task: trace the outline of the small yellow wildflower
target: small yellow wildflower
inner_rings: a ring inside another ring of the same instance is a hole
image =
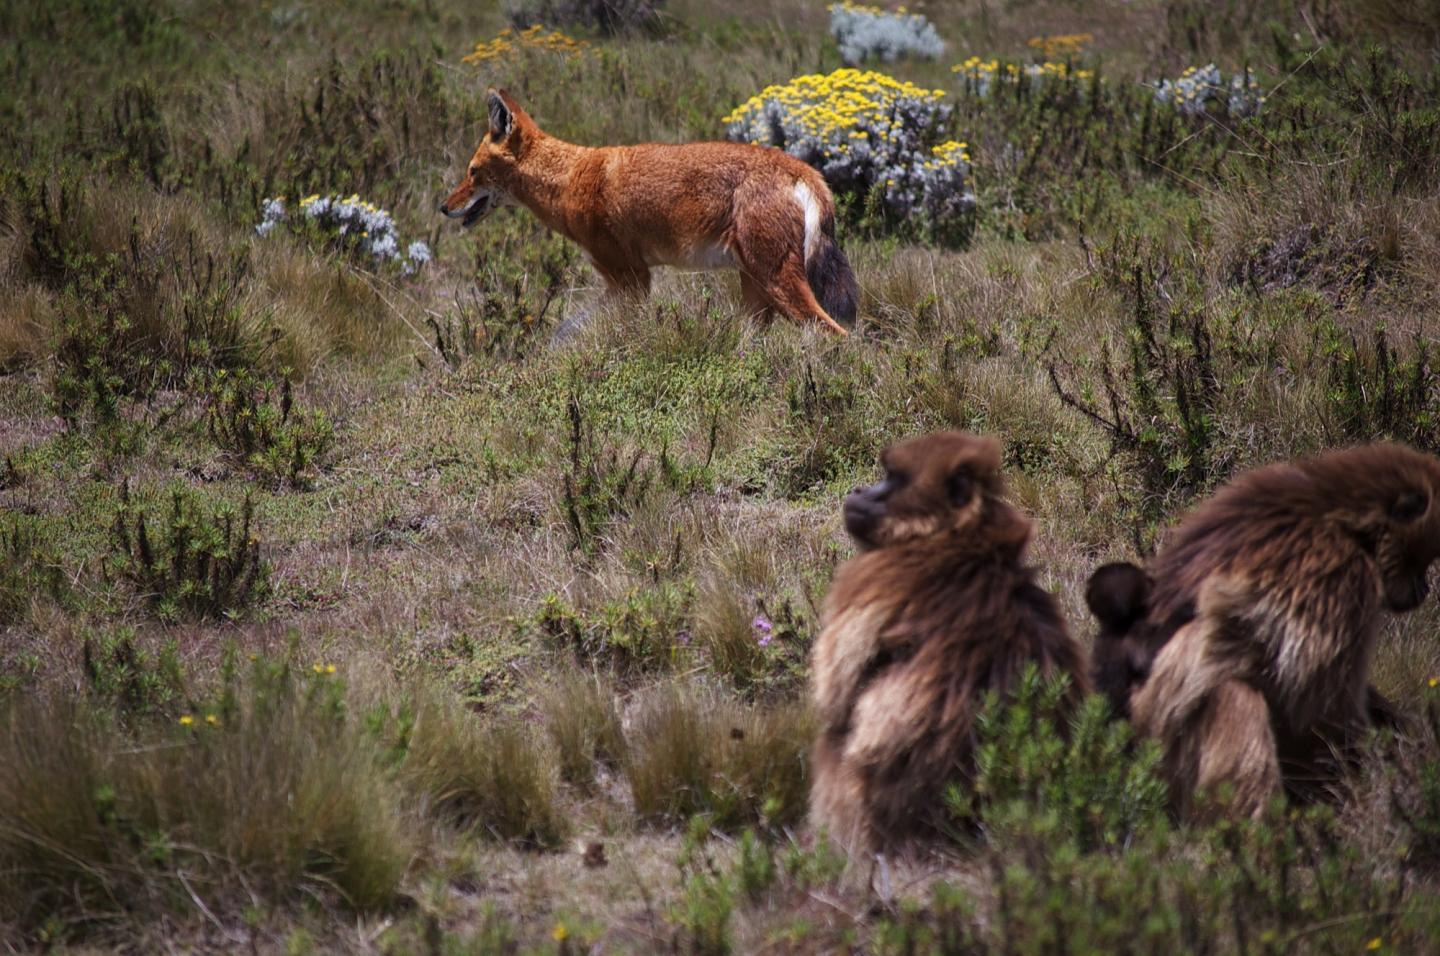
[[[564,922],[556,924],[551,934],[553,939],[558,942],[562,942],[566,940],[569,934]]]
[[[328,664],[325,668],[325,673],[328,675],[332,675],[336,673],[336,666],[333,664]]]
[[[209,725],[214,726],[218,725],[219,719],[217,715],[213,714],[207,714],[204,721]]]
[[[312,665],[312,669],[317,675],[324,673],[324,665],[318,662]]]
[[[1366,945],[1366,951],[1372,951],[1379,950],[1383,944],[1381,937],[1375,937],[1368,941]]]
[[[186,727],[192,726],[194,723],[194,716],[187,714],[181,716],[178,721],[181,726]]]
[[[1431,688],[1435,688],[1440,685],[1440,677],[1431,677],[1428,681],[1428,686]]]
[[[1093,35],[1088,33],[1032,37],[1026,44],[1039,51],[1044,58],[1049,59],[1059,56],[1071,56],[1080,54],[1094,39]]]

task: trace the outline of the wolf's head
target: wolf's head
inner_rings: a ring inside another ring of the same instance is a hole
[[[451,194],[440,203],[439,211],[447,217],[461,219],[464,226],[472,226],[496,207],[509,201],[507,186],[521,157],[539,133],[538,127],[506,91],[492,88],[487,91],[488,128],[469,162],[465,175]]]

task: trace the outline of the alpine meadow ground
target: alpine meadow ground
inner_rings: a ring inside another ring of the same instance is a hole
[[[975,791],[948,795],[960,841],[924,862],[855,868],[803,826],[813,719],[804,705],[809,652],[833,569],[851,554],[838,504],[893,440],[945,427],[991,434],[1003,443],[1010,498],[1036,523],[1031,557],[1080,638],[1091,639],[1082,585],[1101,562],[1144,557],[1184,510],[1236,472],[1277,459],[1382,437],[1440,454],[1440,10],[1432,3],[932,2],[921,5],[945,52],[860,63],[883,78],[825,79],[843,66],[823,2],[628,0],[226,5],[208,0],[19,0],[0,9],[0,123],[0,947],[8,951],[496,952],[1415,953],[1440,950],[1440,614],[1434,602],[1385,626],[1373,678],[1413,724],[1403,737],[1378,739],[1334,806],[1279,808],[1261,824],[1182,826],[1166,816],[1155,755],[1093,703],[1060,735],[1051,689],[1036,681],[980,723]],[[645,303],[601,303],[602,283],[578,251],[519,209],[502,209],[468,231],[436,214],[486,124],[485,88],[506,87],[547,132],[586,145],[724,138],[730,114],[770,88],[836,91],[847,81],[912,97],[893,112],[931,125],[880,129],[874,110],[837,115],[810,143],[837,196],[837,235],[862,289],[858,320],[847,340],[748,319],[734,273],[660,271]],[[862,163],[842,140],[906,148]],[[938,203],[940,174],[967,200]]]

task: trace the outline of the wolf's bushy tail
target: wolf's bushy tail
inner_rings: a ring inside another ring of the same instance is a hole
[[[807,279],[814,295],[822,307],[835,321],[848,325],[854,324],[857,315],[859,300],[859,287],[847,258],[835,239],[834,212],[828,212],[821,222],[820,234],[813,254],[806,264]]]

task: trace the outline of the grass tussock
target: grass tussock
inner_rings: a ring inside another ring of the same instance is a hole
[[[555,848],[568,834],[569,826],[558,799],[556,758],[538,728],[509,719],[478,719],[455,701],[437,693],[424,693],[417,699],[413,713],[403,712],[396,717],[399,730],[394,743],[402,785],[429,803],[431,812],[463,829],[493,839],[541,848]]]
[[[789,826],[803,817],[808,786],[807,763],[813,724],[804,707],[798,704],[771,706],[741,704],[704,687],[672,684],[658,687],[638,708],[630,734],[630,751],[625,766],[636,813],[642,820],[680,822],[700,813],[709,816],[717,827],[729,829],[746,823]]]
[[[567,783],[587,792],[594,789],[598,771],[603,768],[613,770],[624,762],[629,750],[614,689],[599,672],[588,674],[574,669],[565,673],[541,692],[540,705],[545,719],[545,730],[555,750],[560,777]]]
[[[11,926],[60,938],[82,930],[119,931],[135,917],[161,918],[199,906],[231,910],[239,900],[292,901],[297,893],[341,900],[362,911],[390,904],[415,849],[415,832],[394,785],[380,770],[377,749],[345,708],[343,686],[336,677],[280,664],[260,663],[246,679],[232,679],[217,699],[173,722],[149,723],[131,731],[81,700],[49,695],[11,699],[4,708],[0,789],[7,810],[0,834],[0,909]]]

